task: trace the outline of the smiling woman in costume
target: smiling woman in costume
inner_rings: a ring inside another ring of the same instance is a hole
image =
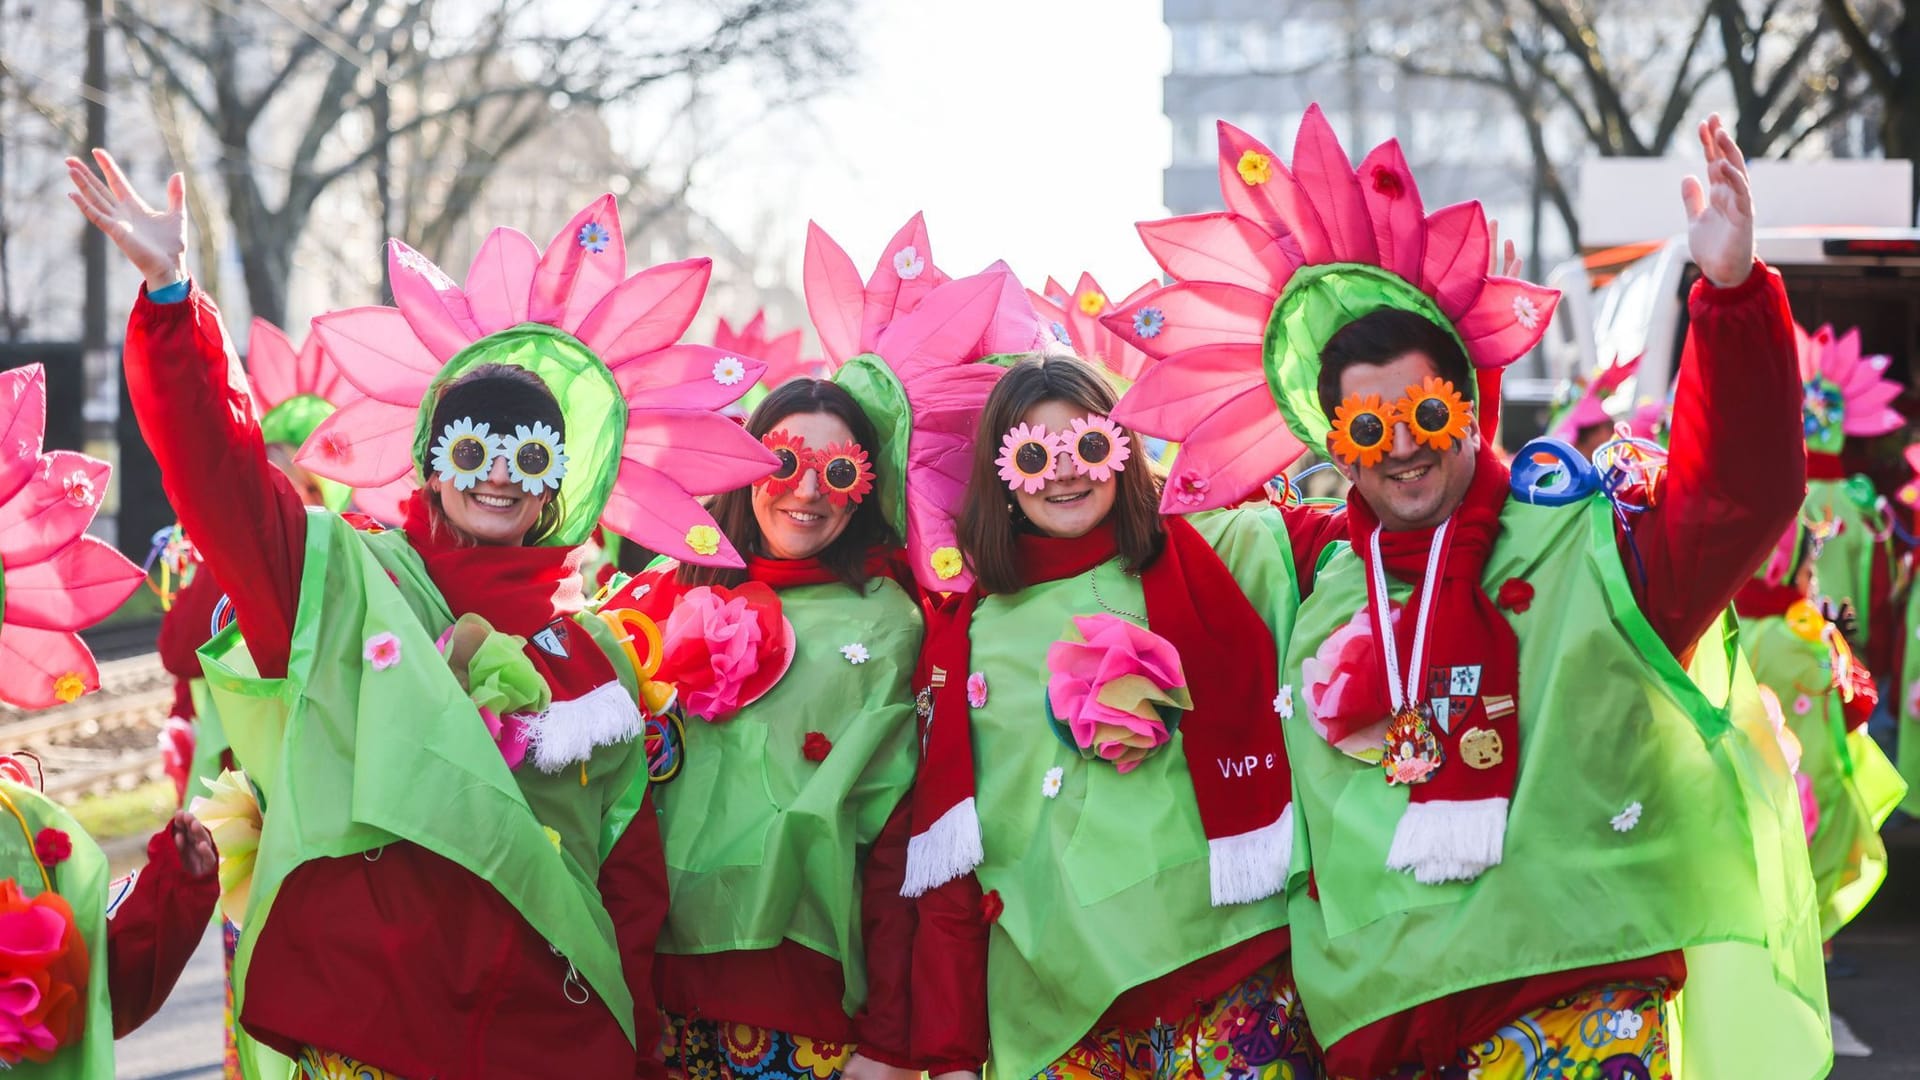
[[[235,971],[241,1023],[253,1037],[300,1061],[308,1076],[441,1077],[608,1076],[658,1071],[649,957],[661,876],[634,859],[602,870],[602,852],[617,839],[658,852],[641,772],[638,658],[622,619],[587,610],[579,576],[580,546],[597,522],[691,562],[738,560],[694,495],[732,489],[769,471],[775,458],[717,411],[753,382],[758,363],[678,342],[703,295],[710,264],[696,259],[628,275],[615,202],[607,195],[577,214],[543,252],[521,233],[499,228],[483,244],[464,291],[404,243],[391,243],[388,270],[398,305],[333,312],[315,323],[326,349],[365,397],[326,417],[301,451],[301,465],[346,485],[371,488],[417,477],[401,531],[361,532],[331,513],[310,513],[268,459],[245,391],[229,381],[227,340],[212,302],[186,279],[182,178],[170,180],[166,210],[148,208],[104,151],[95,153],[105,179],[71,160],[76,204],[115,241],[147,281],[127,331],[127,378],[137,414],[180,518],[233,600],[238,623],[201,651],[221,717],[265,811]]]

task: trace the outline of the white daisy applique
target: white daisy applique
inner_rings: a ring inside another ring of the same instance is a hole
[[[1273,702],[1274,711],[1284,720],[1292,718],[1294,712],[1293,697],[1293,690],[1291,684],[1282,684]]]
[[[855,642],[841,646],[840,652],[849,663],[857,665],[866,662],[869,658],[869,652],[863,643]]]
[[[1623,833],[1630,831],[1636,827],[1642,817],[1643,807],[1639,801],[1632,801],[1621,812],[1610,819],[1611,826],[1615,831]]]
[[[1044,775],[1041,786],[1041,792],[1047,799],[1054,799],[1059,795],[1063,785],[1064,769],[1058,765],[1049,769]]]
[[[746,370],[744,363],[737,357],[725,356],[715,362],[712,369],[712,377],[716,383],[725,386],[737,385],[744,377]]]

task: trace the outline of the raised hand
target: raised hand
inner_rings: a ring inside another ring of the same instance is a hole
[[[1717,113],[1699,125],[1698,133],[1707,162],[1706,185],[1693,175],[1683,178],[1682,193],[1689,224],[1688,233],[1691,258],[1712,284],[1725,288],[1742,284],[1751,272],[1755,260],[1753,203],[1745,158]]]
[[[92,224],[108,236],[146,280],[150,291],[186,279],[186,225],[183,176],[176,172],[167,181],[167,208],[156,210],[137,194],[112,156],[101,148],[91,152],[101,171],[100,177],[79,158],[66,158],[70,179],[76,190],[68,195]]]
[[[1503,251],[1500,239],[1498,220],[1489,218],[1488,222],[1490,235],[1489,248],[1489,274],[1516,279],[1521,277],[1524,267],[1524,261],[1518,254],[1514,243],[1510,238],[1505,242]]]
[[[184,869],[191,878],[204,878],[218,869],[218,853],[208,829],[187,811],[181,810],[175,813],[169,825],[170,835]]]

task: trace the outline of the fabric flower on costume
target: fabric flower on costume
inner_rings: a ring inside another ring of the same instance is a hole
[[[778,594],[762,583],[748,582],[735,589],[702,585],[679,596],[662,630],[664,658],[658,678],[675,686],[686,712],[711,722],[722,721],[771,690],[792,663],[795,643],[794,629],[782,613]]]
[[[42,451],[47,409],[44,368],[31,365],[0,373],[0,515],[0,663],[0,700],[30,710],[67,702],[99,687],[98,671],[91,653],[75,632],[107,617],[140,586],[145,574],[111,546],[85,532],[98,509],[98,500],[76,500],[68,496],[78,473],[97,491],[105,490],[111,468],[105,463],[68,450]]]
[[[208,784],[208,795],[195,797],[188,811],[209,830],[219,856],[220,906],[225,917],[236,925],[244,925],[263,820],[261,809],[249,780],[243,771],[222,770],[219,776]]]
[[[1630,831],[1636,827],[1640,820],[1643,812],[1642,803],[1635,801],[1628,804],[1621,812],[1610,819],[1610,824],[1614,831],[1624,833]]]
[[[721,317],[715,331],[713,343],[715,348],[737,355],[751,356],[763,362],[766,367],[758,385],[771,389],[797,377],[826,378],[833,372],[833,361],[818,357],[802,359],[802,331],[797,328],[774,337],[768,334],[766,313],[762,309],[737,330]]]
[[[558,498],[566,514],[549,543],[566,547],[583,543],[598,523],[650,550],[702,565],[742,565],[739,555],[719,532],[698,498],[746,486],[773,469],[773,457],[722,411],[759,380],[765,365],[709,346],[680,343],[707,289],[712,263],[696,258],[627,274],[627,253],[613,196],[608,195],[575,214],[543,251],[517,230],[497,229],[481,244],[463,287],[397,239],[388,245],[389,276],[397,307],[362,307],[325,314],[314,320],[315,332],[347,380],[365,397],[344,405],[319,425],[296,459],[313,472],[360,489],[410,480],[428,448],[430,403],[441,387],[482,364],[505,363],[526,368],[547,383],[567,415],[568,468]],[[730,357],[744,368],[731,386],[715,379],[715,365]],[[713,531],[705,551],[689,542],[702,527]]]
[[[84,1024],[90,971],[87,945],[69,905],[57,892],[45,891],[28,900],[14,879],[0,880],[0,1065],[9,1069],[24,1062],[48,1063],[59,1050],[78,1041]]]
[[[376,671],[387,670],[397,665],[401,659],[401,645],[397,636],[390,632],[382,632],[368,637],[363,646],[363,659]]]
[[[840,648],[840,652],[849,663],[856,665],[865,663],[870,657],[867,648],[861,643],[856,642],[844,645]]]
[[[1044,797],[1050,799],[1057,798],[1063,788],[1064,768],[1056,766],[1048,769],[1042,779],[1041,792]]]
[[[1293,686],[1289,683],[1281,686],[1274,699],[1273,706],[1275,712],[1282,720],[1290,720],[1294,714]]]
[[[34,837],[34,848],[36,857],[43,866],[50,868],[69,859],[73,848],[71,837],[63,830],[49,827],[41,829]]]
[[[725,356],[715,361],[712,370],[712,377],[717,384],[730,387],[740,383],[747,373],[746,365],[737,357]]]
[[[1390,697],[1372,634],[1373,617],[1370,604],[1364,606],[1347,622],[1321,643],[1315,654],[1301,662],[1302,688],[1314,730],[1329,743],[1352,757],[1378,751],[1383,742],[1391,711]],[[1392,608],[1392,618],[1397,625],[1401,608]]]
[[[1059,328],[1056,338],[1071,347],[1076,355],[1103,368],[1118,390],[1136,382],[1155,361],[1154,357],[1102,324],[1100,317],[1115,307],[1105,301],[1107,294],[1090,274],[1083,272],[1071,293],[1050,276],[1043,291],[1027,292],[1041,320]],[[1159,283],[1150,280],[1136,288],[1118,305],[1123,307],[1155,290]],[[1091,295],[1101,302],[1090,311],[1077,299]],[[1140,336],[1151,337],[1158,333],[1156,329]]]
[[[1112,762],[1121,774],[1131,771],[1154,750],[1168,741],[1182,711],[1193,708],[1178,653],[1169,641],[1126,619],[1106,614],[1075,617],[1067,638],[1051,645],[1047,653],[1049,718],[1064,739],[1088,757]]]
[[[1530,606],[1535,590],[1531,583],[1517,577],[1508,579],[1502,583],[1497,592],[1496,602],[1499,607],[1517,613],[1524,613]]]
[[[1809,451],[1838,454],[1846,436],[1874,437],[1898,430],[1906,422],[1892,406],[1903,390],[1900,383],[1886,377],[1890,357],[1864,355],[1857,327],[1838,334],[1831,325],[1824,325],[1810,333],[1796,325],[1795,332],[1803,388],[1803,420]]]
[[[1545,332],[1559,297],[1557,291],[1489,274],[1491,247],[1487,221],[1478,203],[1458,205],[1427,214],[1398,144],[1382,143],[1355,168],[1317,105],[1302,119],[1290,169],[1271,150],[1231,124],[1220,123],[1218,167],[1225,210],[1141,224],[1140,237],[1173,283],[1120,306],[1103,318],[1103,325],[1159,359],[1123,397],[1113,418],[1130,429],[1180,444],[1176,470],[1210,482],[1198,502],[1189,501],[1194,486],[1169,484],[1163,493],[1162,512],[1181,513],[1236,505],[1310,448],[1324,445],[1330,425],[1317,400],[1319,354],[1328,337],[1355,317],[1385,306],[1417,313],[1457,337],[1484,385],[1479,396],[1490,397],[1497,371],[1527,353]],[[1490,430],[1497,420],[1495,399],[1476,403],[1481,424]],[[1136,317],[1150,307],[1163,317],[1136,325]]]
[[[970,674],[966,683],[967,698],[970,708],[976,709],[983,708],[988,702],[988,684],[984,672],[977,671]]]
[[[983,923],[991,924],[997,921],[1005,908],[1004,902],[997,890],[988,890],[982,896],[980,908],[980,916]]]
[[[832,743],[824,733],[817,731],[812,731],[807,733],[803,741],[802,753],[806,760],[818,763],[825,760],[832,748]]]
[[[897,253],[911,246],[917,265],[900,265],[885,255],[865,283],[848,255],[816,225],[810,225],[804,261],[804,283],[809,312],[827,356],[841,365],[834,380],[853,395],[880,434],[880,445],[872,448],[876,493],[886,520],[905,537],[909,561],[922,588],[937,592],[962,592],[972,584],[963,564],[939,554],[957,545],[956,519],[965,493],[980,410],[1004,369],[987,358],[1029,353],[1040,346],[1043,331],[1024,290],[1003,263],[968,278],[950,280],[935,264],[922,218],[916,214],[884,250]]]

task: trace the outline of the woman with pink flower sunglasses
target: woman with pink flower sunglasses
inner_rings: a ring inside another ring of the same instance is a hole
[[[1161,515],[1159,485],[1137,452],[1137,436],[1109,418],[1115,397],[1099,371],[1075,357],[1019,362],[997,384],[982,415],[958,544],[978,583],[931,623],[925,661],[932,704],[906,868],[906,892],[920,896],[913,985],[916,1054],[932,1073],[978,1074],[991,1046],[996,1076],[1089,1077],[1144,1073],[1284,1077],[1319,1074],[1288,972],[1285,896],[1293,834],[1288,765],[1274,711],[1290,708],[1278,693],[1277,644],[1290,632],[1297,593],[1286,527],[1264,504],[1192,519]]]

